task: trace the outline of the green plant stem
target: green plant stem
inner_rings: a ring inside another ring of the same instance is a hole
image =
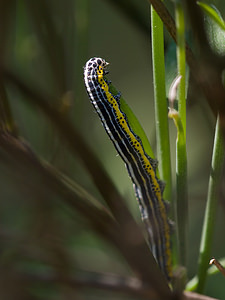
[[[180,264],[186,266],[187,233],[188,231],[188,204],[187,181],[187,166],[186,143],[186,101],[185,78],[185,40],[184,17],[183,8],[178,1],[175,6],[175,16],[177,32],[177,55],[178,75],[181,75],[181,79],[179,84],[177,96],[178,102],[178,110],[180,119],[182,126],[182,133],[178,133],[178,137],[176,147],[176,172],[177,194],[177,220],[178,232],[179,252]]]
[[[193,291],[196,290],[198,283],[198,277],[196,276],[192,278],[187,284],[185,289],[189,291]],[[207,270],[207,276],[211,276],[219,273],[220,272],[218,268],[217,269],[215,265],[210,266]],[[224,267],[225,267],[225,258],[223,258],[219,260],[220,264]]]
[[[168,127],[167,106],[165,86],[165,74],[164,51],[163,24],[160,18],[153,8],[151,6],[151,19],[152,41],[152,50],[153,72],[154,88],[155,110],[156,133],[157,141],[157,157],[160,162],[159,167],[160,176],[166,183],[164,194],[164,199],[171,201],[172,197],[171,170],[170,151],[169,134]]]
[[[185,47],[185,31],[184,14],[183,9],[179,1],[176,5],[175,10],[175,14],[177,33],[177,55],[178,75],[182,75],[178,89],[177,95],[178,97],[178,109],[182,124],[184,132],[184,136],[186,140],[186,93],[185,80],[186,76],[185,72],[186,68],[185,60],[186,62]]]
[[[213,153],[212,158],[211,171],[209,180],[207,200],[205,213],[200,246],[200,251],[199,256],[197,277],[198,277],[197,291],[201,293],[203,292],[204,287],[206,279],[209,262],[213,236],[216,214],[216,210],[218,202],[217,191],[218,186],[218,182],[220,178],[222,165],[224,160],[224,149],[223,142],[221,134],[219,127],[219,117],[217,121],[215,133]]]

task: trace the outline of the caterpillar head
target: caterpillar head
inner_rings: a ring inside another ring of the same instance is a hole
[[[95,69],[101,67],[104,69],[109,63],[108,63],[102,58],[96,57],[94,57],[89,60],[88,61],[86,64],[85,68],[91,69]]]

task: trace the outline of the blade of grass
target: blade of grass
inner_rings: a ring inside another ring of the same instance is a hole
[[[176,176],[177,198],[177,213],[179,249],[179,253],[180,261],[181,265],[186,266],[187,233],[188,231],[188,203],[187,180],[187,166],[186,143],[186,100],[185,77],[185,61],[186,57],[185,52],[185,39],[184,16],[183,9],[181,4],[178,0],[175,5],[175,16],[177,32],[177,63],[178,73],[181,77],[177,95],[178,103],[178,108],[179,116],[182,126],[182,130],[180,133],[178,129],[178,135],[176,149]]]
[[[169,134],[168,126],[167,107],[166,93],[165,84],[165,73],[164,50],[164,43],[163,24],[160,18],[152,6],[151,7],[151,22],[152,44],[152,53],[153,71],[154,89],[155,111],[156,134],[157,140],[157,157],[160,162],[159,166],[159,170],[160,176],[166,183],[164,194],[164,198],[169,201],[173,200],[172,199],[172,194],[171,171],[170,151]]]
[[[185,177],[182,173],[183,171],[182,167],[183,165],[186,161],[186,147],[182,122],[178,112],[175,109],[171,108],[170,109],[168,116],[173,119],[174,122],[177,129],[176,152],[176,159],[177,163],[176,167],[177,181],[177,199],[180,194],[182,190],[182,186],[186,185],[185,184]],[[180,236],[181,232],[179,226],[184,227],[184,224],[182,224],[182,220],[178,209],[182,208],[182,204],[178,200],[175,205],[176,213],[176,220],[177,224],[176,229],[178,236],[177,235],[178,255],[178,264],[182,264],[181,261],[181,256],[180,251],[181,253],[182,246],[184,246],[184,241],[181,239],[184,238]],[[179,199],[182,200],[182,198]],[[179,183],[179,188],[178,186]]]
[[[218,201],[218,197],[217,193],[218,183],[220,178],[222,166],[224,161],[224,148],[221,133],[219,127],[219,117],[218,117],[216,126],[214,142],[213,153],[212,158],[211,171],[209,180],[207,201],[206,206],[203,226],[200,247],[200,251],[199,256],[197,278],[198,276],[198,282],[196,290],[200,293],[203,292],[207,275],[207,271],[210,257],[211,245],[212,247],[213,234],[215,223],[216,213]]]
[[[225,23],[223,19],[216,9],[211,5],[209,5],[200,1],[197,1],[197,3],[203,10],[203,11],[209,15],[221,28],[221,29],[225,30]]]

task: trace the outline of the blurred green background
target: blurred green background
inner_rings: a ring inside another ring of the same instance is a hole
[[[131,182],[123,163],[112,146],[87,96],[83,82],[83,67],[88,59],[94,56],[102,57],[110,63],[108,77],[116,88],[121,92],[143,126],[153,148],[156,150],[151,55],[150,10],[148,1],[130,0],[130,5],[135,7],[135,16],[129,15],[129,11],[122,10],[116,1],[90,0],[1,1],[2,10],[1,41],[1,60],[28,84],[40,91],[51,95],[54,100],[51,104],[71,120],[101,161],[120,192],[126,197],[128,207],[139,223],[140,217]],[[62,275],[72,274],[79,270],[109,272],[120,274],[130,274],[129,268],[116,250],[95,235],[86,225],[79,213],[66,206],[57,194],[49,190],[38,174],[12,161],[5,151],[0,150],[0,195],[1,199],[0,214],[0,234],[1,238],[0,275],[1,284],[0,295],[2,299],[65,299],[71,297],[94,299],[114,299],[115,295],[97,290],[93,292],[88,289],[78,290],[54,283],[42,284],[34,279],[36,273],[43,275],[55,272]],[[195,275],[210,168],[215,121],[210,109],[196,86],[190,82],[187,104],[187,137],[189,200],[189,225],[188,274],[189,278]],[[75,181],[100,201],[104,202],[83,165],[69,150],[63,138],[37,107],[24,100],[24,96],[13,87],[9,85],[6,90],[17,132],[29,145],[35,153]],[[219,190],[219,207],[212,256],[219,258],[225,255],[224,222],[225,205],[224,198],[224,187]],[[168,87],[176,75],[175,46],[166,32],[166,70]],[[207,294],[225,300],[225,288],[223,276],[219,274],[207,280]],[[175,180],[175,147],[176,133],[173,122],[169,121],[170,129],[173,176]],[[223,1],[212,1],[224,15],[225,5]],[[23,277],[24,272],[30,275],[30,285]],[[168,1],[167,5],[173,13],[172,3]],[[127,298],[122,294],[121,299]]]

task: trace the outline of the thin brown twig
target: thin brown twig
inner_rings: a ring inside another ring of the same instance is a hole
[[[196,293],[190,292],[184,292],[184,299],[182,300],[220,300],[218,299],[207,296]]]
[[[68,286],[73,289],[77,289],[88,288],[105,290],[111,293],[123,293],[128,295],[135,296],[142,299],[154,299],[155,295],[149,289],[149,287],[145,286],[138,278],[114,274],[94,272],[82,271],[71,277],[63,279],[53,274],[24,274],[25,279],[29,281],[29,283],[36,282],[47,284],[63,284]],[[191,292],[184,292],[183,295],[182,300],[217,300],[217,299]]]
[[[212,259],[211,259],[209,263],[211,266],[213,263],[222,274],[224,277],[225,275],[225,269],[219,262],[219,261],[214,258]]]
[[[15,20],[15,17],[14,12],[16,11],[15,6],[16,8],[16,1],[14,0],[11,1],[3,0],[1,1],[0,2],[0,18],[1,22],[0,31],[0,61],[6,61],[9,50],[7,47],[9,38],[11,35],[10,30],[12,25]],[[1,128],[9,130],[15,134],[17,134],[16,126],[14,121],[13,118],[11,109],[5,88],[6,87],[2,84],[2,80],[0,78],[0,126]]]
[[[59,285],[61,284],[66,285],[73,289],[78,289],[86,288],[99,289],[108,291],[116,293],[123,293],[129,295],[141,297],[143,299],[150,299],[155,297],[155,293],[141,282],[138,278],[107,273],[93,272],[83,271],[79,271],[74,275],[63,279],[56,274],[35,274],[31,273],[27,274],[22,274],[25,280],[29,281],[29,285],[30,284],[38,282],[46,284],[55,284]]]

